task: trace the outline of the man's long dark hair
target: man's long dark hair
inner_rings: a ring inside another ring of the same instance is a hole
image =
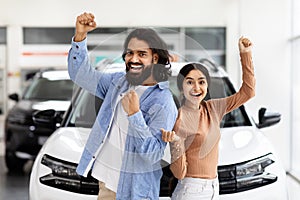
[[[128,44],[132,38],[137,38],[138,40],[142,40],[146,42],[149,46],[152,51],[153,55],[155,52],[158,56],[158,63],[153,65],[153,73],[154,79],[158,82],[164,81],[168,80],[168,77],[171,76],[171,72],[170,55],[167,49],[167,45],[153,29],[147,28],[138,28],[129,33],[124,43],[123,48],[124,48],[122,56],[123,60],[125,60],[125,57],[128,46]]]

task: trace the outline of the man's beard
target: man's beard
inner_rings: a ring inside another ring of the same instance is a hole
[[[141,72],[142,73],[134,74],[136,73],[131,73],[129,70],[130,63],[129,66],[126,66],[126,78],[129,83],[129,84],[137,86],[135,85],[142,85],[142,84],[145,80],[151,76],[152,72],[152,67],[154,66],[150,65],[152,66],[143,66],[143,68]]]

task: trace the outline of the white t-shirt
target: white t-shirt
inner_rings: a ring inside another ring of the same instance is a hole
[[[98,180],[105,183],[105,186],[109,189],[115,192],[117,191],[123,157],[128,129],[128,124],[127,113],[125,112],[121,103],[121,100],[124,94],[119,96],[117,100],[117,104],[110,129],[104,141],[105,141],[95,161],[94,166],[92,172],[92,176]],[[135,86],[128,89],[128,91],[132,90],[132,89],[136,91],[139,97],[143,94],[143,93],[149,86]]]

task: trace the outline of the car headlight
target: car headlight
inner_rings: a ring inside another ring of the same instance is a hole
[[[239,192],[248,190],[256,188],[273,183],[277,180],[277,176],[269,173],[265,172],[265,168],[270,165],[274,163],[274,161],[272,158],[272,154],[268,154],[256,159],[232,165],[222,166],[218,166],[218,172],[220,188],[220,194],[227,194]]]
[[[41,183],[51,187],[77,193],[84,194],[97,195],[99,190],[98,181],[89,174],[87,178],[81,176],[76,173],[77,164],[58,159],[49,155],[45,154],[42,158],[41,163],[51,169],[52,173],[43,176],[39,179]]]

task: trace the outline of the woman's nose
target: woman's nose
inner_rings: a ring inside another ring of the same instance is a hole
[[[200,84],[196,83],[195,82],[194,88],[195,90],[199,90],[200,88]]]

